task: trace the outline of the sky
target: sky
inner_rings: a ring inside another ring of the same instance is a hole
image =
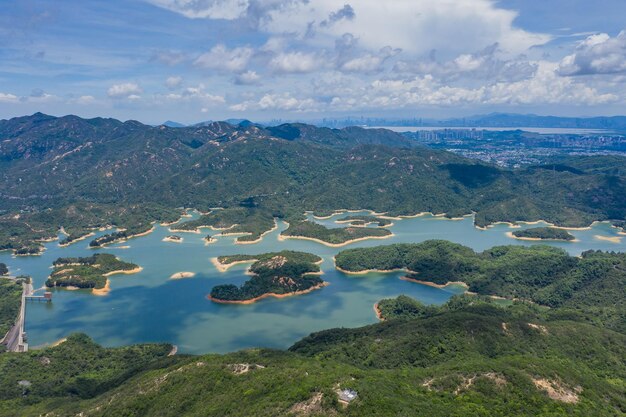
[[[626,0],[617,0],[219,0],[1,0],[0,5],[0,119],[42,112],[55,115],[74,114],[84,117],[104,116],[155,124],[170,120],[186,123],[244,117],[256,121],[360,117],[406,118],[411,117],[442,118],[501,112],[566,116],[626,115]]]

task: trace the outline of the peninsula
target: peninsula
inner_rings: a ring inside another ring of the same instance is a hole
[[[289,238],[310,240],[332,247],[341,247],[359,241],[370,239],[385,239],[393,236],[393,233],[386,229],[380,228],[371,228],[359,226],[355,227],[337,228],[328,228],[320,224],[305,220],[295,223],[291,223],[287,229],[281,233],[280,238],[284,239]]]
[[[108,290],[108,276],[116,274],[130,274],[139,272],[143,269],[135,264],[122,261],[111,254],[96,254],[89,257],[69,258],[58,258],[53,264],[54,269],[47,280],[45,285],[48,287],[62,287],[70,289],[79,289]]]

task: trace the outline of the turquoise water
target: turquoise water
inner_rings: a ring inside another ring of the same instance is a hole
[[[440,289],[400,280],[401,273],[355,275],[346,275],[335,270],[332,257],[344,248],[363,247],[403,242],[418,242],[430,239],[443,239],[467,245],[479,251],[498,245],[511,244],[533,245],[539,243],[514,240],[505,235],[514,229],[502,224],[483,230],[475,229],[471,216],[455,221],[427,215],[416,218],[396,220],[390,229],[395,235],[390,239],[359,242],[340,248],[331,248],[315,242],[290,239],[281,242],[276,238],[287,225],[279,221],[279,228],[267,235],[258,244],[246,245],[234,244],[235,236],[216,236],[217,243],[205,245],[202,238],[207,234],[218,234],[205,228],[201,234],[175,233],[185,238],[183,243],[161,242],[165,236],[172,234],[166,227],[159,226],[149,235],[129,240],[98,251],[115,254],[125,260],[141,265],[144,271],[133,275],[116,275],[111,277],[111,293],[100,298],[87,291],[54,290],[53,303],[28,303],[26,329],[31,347],[50,344],[74,332],[85,332],[103,345],[112,346],[145,342],[170,342],[178,345],[180,353],[224,352],[253,347],[285,348],[312,332],[335,327],[356,327],[376,322],[372,304],[383,298],[406,294],[427,303],[440,304],[461,291],[459,287]],[[248,265],[238,265],[223,273],[218,272],[209,260],[215,256],[241,253],[252,254],[283,250],[288,249],[315,253],[323,258],[324,280],[331,284],[327,287],[304,295],[280,299],[268,298],[251,305],[220,305],[207,300],[206,296],[214,285],[226,283],[242,284],[248,277],[243,274]],[[42,286],[50,272],[52,263],[57,257],[88,256],[95,251],[88,249],[89,238],[61,249],[56,242],[48,243],[42,257],[13,257],[9,252],[0,252],[0,262],[5,262],[13,274],[27,274],[33,276],[35,288]],[[576,255],[587,249],[626,251],[626,236],[618,243],[596,239],[595,235],[619,237],[617,230],[604,223],[597,223],[591,230],[571,231],[579,241],[550,243]],[[168,279],[172,274],[182,271],[196,272],[196,277],[177,280]],[[316,221],[331,226],[338,226],[333,221],[346,215],[342,214],[329,219]]]

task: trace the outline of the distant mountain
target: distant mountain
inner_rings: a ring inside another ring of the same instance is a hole
[[[531,114],[492,113],[485,115],[477,115],[461,118],[436,119],[422,118],[395,119],[379,118],[362,118],[328,119],[312,122],[317,125],[327,127],[366,126],[413,126],[436,127],[507,127],[564,128],[601,129],[626,132],[626,116],[597,117],[581,118],[550,116],[542,116]]]
[[[494,113],[486,115],[478,115],[465,118],[457,118],[438,121],[436,124],[444,126],[490,127],[529,127],[564,128],[603,129],[618,130],[626,130],[626,116],[579,118],[548,116],[542,116],[531,114],[526,115],[502,113]]]
[[[565,226],[586,226],[595,220],[623,221],[626,217],[626,178],[589,161],[577,170],[554,170],[535,167],[513,172],[470,160],[451,153],[416,146],[415,142],[389,130],[352,127],[333,129],[294,123],[264,128],[256,125],[237,126],[224,122],[212,122],[202,126],[175,128],[149,126],[138,122],[99,118],[85,119],[75,116],[54,117],[38,114],[0,121],[0,249],[21,247],[26,243],[55,234],[59,226],[74,227],[76,234],[109,224],[124,225],[126,229],[171,217],[175,207],[193,207],[206,211],[213,207],[253,207],[284,217],[299,215],[305,210],[324,212],[340,209],[367,209],[399,215],[428,211],[456,216],[476,212],[476,223],[483,226],[498,221],[534,220],[543,219]]]
[[[161,125],[173,128],[178,128],[187,127],[185,126],[187,125],[176,122],[168,120]]]

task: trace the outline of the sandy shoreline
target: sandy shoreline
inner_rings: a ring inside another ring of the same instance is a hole
[[[431,282],[419,280],[407,277],[408,276],[402,276],[404,277],[400,277],[400,279],[405,281],[412,282],[425,285],[436,288],[442,289],[452,285],[458,285],[463,287],[467,289],[469,287],[466,283],[459,281],[450,281],[445,284],[438,284]]]
[[[182,243],[184,239],[185,238],[178,237],[180,238],[176,238],[171,236],[168,236],[162,239],[163,242],[179,243]]]
[[[93,288],[92,290],[92,294],[98,296],[106,296],[111,290],[110,285],[110,281],[111,280],[107,279],[104,287],[99,289]]]
[[[86,239],[90,237],[95,235],[95,233],[93,232],[91,232],[87,234],[75,239],[70,242],[66,243],[59,243],[59,247],[67,247],[75,243]]]
[[[213,257],[215,258],[211,258],[211,262],[216,268],[219,272],[225,272],[233,266],[235,265],[242,264],[253,263],[257,261],[257,259],[244,260],[236,261],[226,264],[221,263],[217,257]]]
[[[278,224],[275,218],[274,221],[274,225],[271,229],[264,232],[256,239],[252,241],[241,241],[238,239],[235,240],[235,244],[255,244],[261,242],[266,235],[278,229]]]
[[[193,272],[188,272],[184,271],[186,272],[178,272],[171,275],[169,279],[175,280],[187,278],[191,278],[195,276],[196,274]]]
[[[329,243],[319,239],[302,236],[297,236],[279,235],[278,240],[281,241],[288,239],[296,239],[313,241],[324,245],[330,247],[342,247],[356,242],[363,241],[371,239],[387,239],[396,236],[392,233],[385,236],[371,236],[354,239],[349,240],[345,242],[337,244]]]
[[[278,298],[284,298],[292,296],[301,295],[306,294],[329,285],[327,281],[306,290],[298,291],[282,294],[271,293],[267,293],[249,300],[224,300],[216,299],[207,294],[207,299],[217,303],[224,304],[236,304],[247,305],[252,304],[260,300],[271,297]]]
[[[111,276],[117,274],[126,274],[126,275],[138,273],[142,271],[144,269],[140,266],[130,270],[118,270],[112,271],[104,274],[102,275],[106,277]]]
[[[620,244],[623,238],[624,237],[618,236],[612,236],[594,235],[594,239],[613,243]]]
[[[371,273],[377,273],[384,274],[398,272],[410,272],[405,268],[400,268],[389,270],[382,270],[374,269],[355,271],[351,271],[343,269],[335,265],[336,270],[345,274],[352,275],[363,275]]]
[[[382,317],[382,314],[379,308],[379,304],[377,303],[376,302],[373,306],[374,311],[376,316],[379,321],[385,321],[385,319],[386,318]]]

